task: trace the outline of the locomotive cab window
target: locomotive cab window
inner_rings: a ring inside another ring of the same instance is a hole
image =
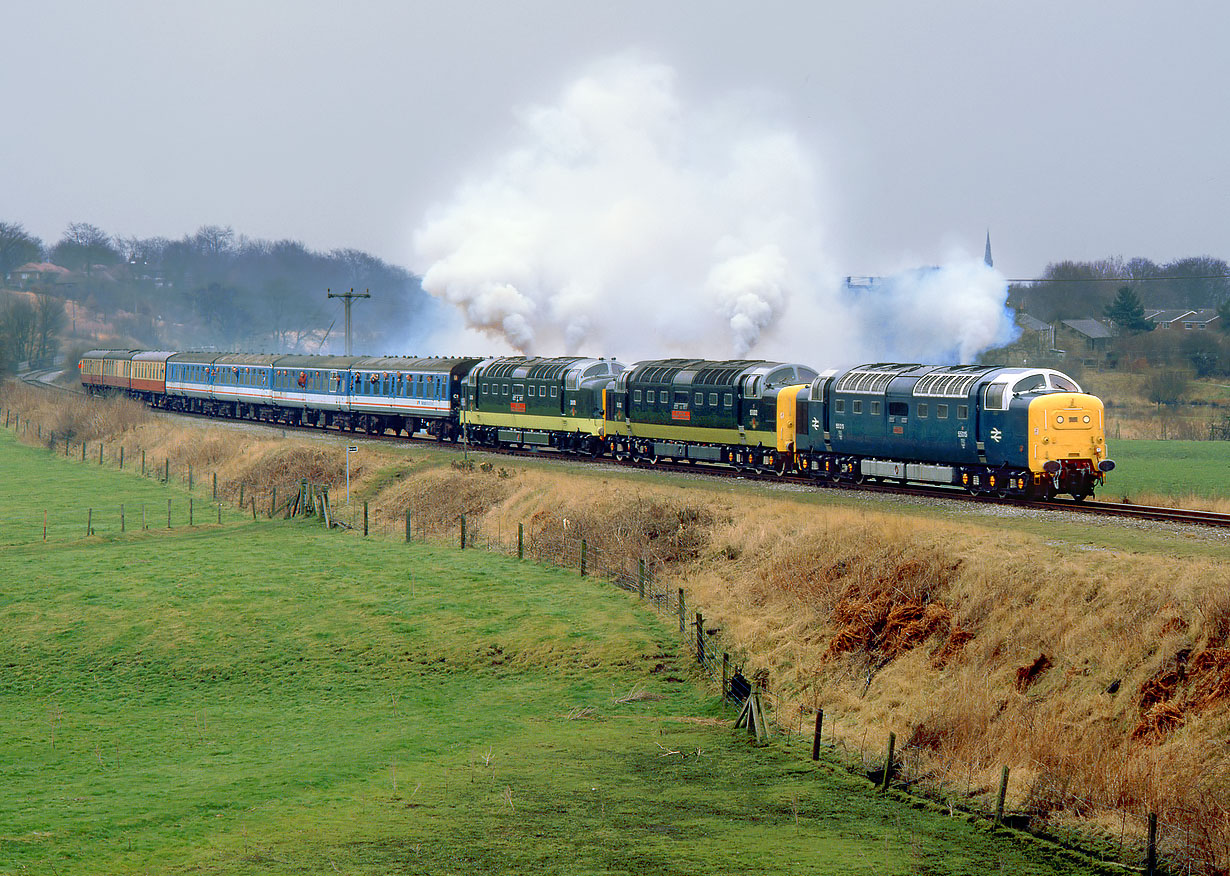
[[[906,403],[898,402],[888,402],[888,414],[891,416],[906,417],[908,413],[908,406]]]

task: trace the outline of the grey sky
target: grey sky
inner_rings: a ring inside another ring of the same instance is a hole
[[[876,273],[943,260],[955,245],[979,254],[989,225],[998,267],[1009,277],[1033,277],[1051,260],[1143,255],[1161,261],[1198,253],[1230,258],[1230,175],[1227,170],[1230,11],[1222,3],[792,2],[358,2],[30,3],[0,2],[6,119],[0,145],[0,221],[17,221],[52,244],[70,221],[90,221],[115,234],[178,237],[202,224],[228,224],[253,237],[298,239],[315,248],[357,247],[404,266],[411,262],[411,235],[428,206],[447,198],[466,174],[499,154],[519,106],[551,102],[590,62],[632,49],[675,69],[681,99],[702,102],[746,90],[768,96],[779,117],[810,149],[822,176],[825,241],[844,273]]]

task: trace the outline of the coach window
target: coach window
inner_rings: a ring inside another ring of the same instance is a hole
[[[881,411],[881,403],[878,401],[870,401],[870,409],[869,413],[872,415],[879,415]]]
[[[852,403],[852,414],[858,415],[862,413],[862,404],[861,400],[853,400]]]
[[[840,414],[844,414],[845,410],[844,400],[836,400],[834,403],[834,412]]]
[[[957,419],[968,419],[969,414],[969,410],[967,405],[957,405]]]
[[[917,417],[922,418],[926,418],[928,415],[928,403],[918,403],[916,409]]]
[[[946,419],[948,416],[948,404],[937,404],[937,408],[936,419]]]

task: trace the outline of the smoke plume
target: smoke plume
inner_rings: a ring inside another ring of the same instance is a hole
[[[447,202],[433,206],[414,235],[415,266],[428,292],[457,306],[471,348],[486,353],[617,355],[625,361],[670,355],[791,359],[823,368],[864,359],[970,357],[1011,331],[1004,309],[1006,289],[1001,277],[976,261],[910,274],[853,294],[834,271],[824,247],[819,176],[798,136],[770,120],[747,95],[692,108],[680,99],[672,69],[628,55],[601,62],[566,89],[556,103],[522,110],[504,155],[463,182]]]

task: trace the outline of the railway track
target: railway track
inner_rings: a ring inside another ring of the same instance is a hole
[[[822,481],[794,475],[778,475],[772,472],[738,471],[701,464],[637,461],[618,463],[606,457],[597,457],[591,461],[622,467],[718,478],[736,477],[747,480],[798,485],[813,488],[878,493],[934,499],[938,498],[1046,511],[1061,514],[1095,515],[1223,528],[1230,528],[1230,514],[1194,510],[1088,500],[1084,502],[1040,501],[1004,498],[983,494],[973,495],[955,488],[865,482],[861,484]],[[382,435],[256,420],[221,420],[207,415],[154,409],[159,413],[211,422],[232,422],[309,434],[334,434],[358,441],[377,443],[406,443],[406,438],[386,434]],[[549,454],[534,449],[470,447],[473,452],[529,459],[549,458]],[[19,379],[32,386],[81,395],[80,391],[49,382],[46,378],[57,370],[47,370],[19,375]],[[413,436],[411,440],[438,445],[442,444],[433,438]],[[590,458],[582,455],[566,457],[570,462],[589,462]]]

